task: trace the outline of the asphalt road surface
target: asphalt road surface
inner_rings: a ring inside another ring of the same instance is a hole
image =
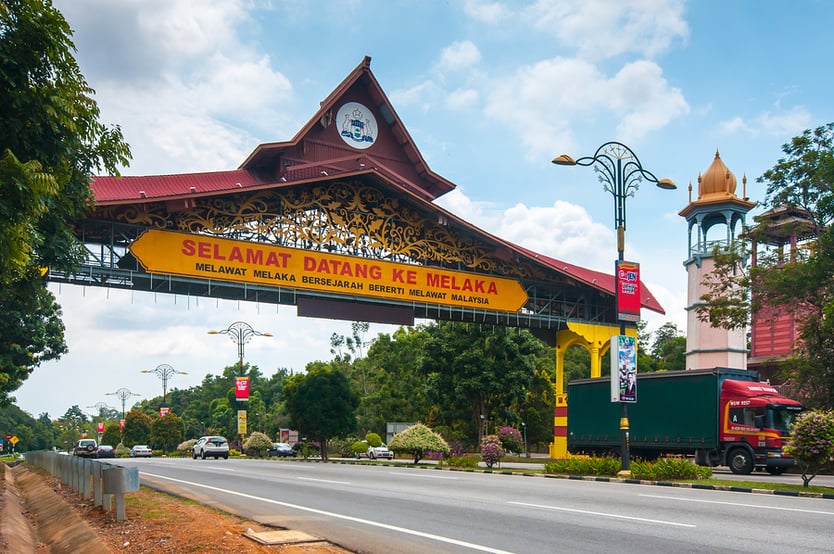
[[[356,551],[372,553],[480,552],[501,553],[611,552],[674,553],[697,552],[803,553],[834,552],[834,500],[674,487],[473,472],[363,464],[322,463],[279,460],[196,460],[176,458],[117,460],[123,465],[138,465],[142,484],[165,490],[262,522],[307,532]],[[781,477],[799,479],[795,474]]]

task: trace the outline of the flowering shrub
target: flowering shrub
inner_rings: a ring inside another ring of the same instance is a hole
[[[463,443],[459,440],[456,439],[449,442],[449,456],[460,457],[464,455],[466,451]]]
[[[248,456],[259,457],[264,457],[267,451],[273,447],[273,443],[267,435],[261,432],[253,432],[244,442],[242,446],[244,451]]]
[[[824,468],[834,456],[834,412],[830,411],[811,410],[800,415],[793,428],[790,440],[784,448],[785,453],[794,457],[802,473],[803,487],[808,487],[811,480],[816,476],[820,469]]]
[[[498,435],[501,445],[506,452],[521,453],[523,450],[523,441],[522,434],[516,429],[510,426],[499,428]]]
[[[425,425],[418,423],[396,434],[391,440],[388,446],[393,452],[406,453],[412,456],[415,464],[419,462],[428,452],[440,452],[445,454],[449,452],[449,447],[445,440],[438,434]]]
[[[481,440],[481,460],[485,463],[488,468],[492,468],[497,463],[504,457],[505,452],[497,435],[488,435]]]

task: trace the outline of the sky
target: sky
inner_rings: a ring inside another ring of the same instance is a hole
[[[54,0],[73,30],[77,59],[101,110],[101,122],[120,125],[134,155],[123,175],[174,174],[237,168],[260,143],[287,141],[316,113],[319,103],[368,55],[372,71],[432,170],[458,186],[436,203],[494,235],[544,254],[591,269],[610,272],[617,255],[612,196],[604,190],[592,168],[555,166],[551,160],[558,155],[589,156],[606,141],[621,141],[633,149],[646,169],[679,185],[674,192],[645,183],[627,202],[626,259],[640,263],[642,280],[663,305],[666,315],[642,312],[651,330],[672,321],[685,333],[687,224],[677,213],[690,202],[688,187],[709,168],[717,151],[739,182],[747,176],[747,197],[761,203],[766,188],[756,180],[780,159],[783,144],[804,131],[831,122],[830,28],[834,20],[834,4],[825,0],[798,0],[788,9],[777,0],[531,0],[527,1],[265,0]],[[100,403],[122,410],[119,388],[131,392],[124,406],[163,394],[161,378],[140,372],[166,364],[183,373],[170,377],[167,390],[192,387],[237,361],[237,348],[228,336],[207,334],[242,320],[273,337],[254,337],[245,347],[245,359],[268,377],[281,368],[299,372],[311,361],[331,359],[330,335],[350,335],[350,322],[300,318],[291,307],[50,284],[63,311],[69,354],[39,366],[16,394],[17,405],[34,416],[59,417],[75,404],[92,415]],[[396,327],[372,324],[367,341]]]

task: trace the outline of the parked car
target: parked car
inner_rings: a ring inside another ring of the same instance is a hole
[[[221,436],[203,436],[196,442],[192,448],[192,458],[196,459],[199,457],[203,459],[210,457],[228,459],[229,455],[229,444],[226,438]]]
[[[295,450],[287,443],[274,443],[273,448],[268,450],[267,453],[269,456],[284,457],[294,457],[298,455],[296,450]]]
[[[77,456],[91,458],[96,458],[98,446],[96,440],[92,439],[80,439],[76,444],[73,450],[73,454]]]
[[[394,457],[393,452],[388,449],[387,445],[384,443],[377,447],[369,447],[367,454],[370,459],[374,460],[378,458],[393,459]]]
[[[96,458],[115,458],[115,450],[113,446],[109,445],[99,445],[97,451]]]
[[[374,460],[378,458],[393,459],[394,455],[387,447],[384,443],[377,447],[368,446],[366,452],[360,452],[356,454],[357,459],[364,457]],[[366,443],[368,442],[363,440],[362,442]]]
[[[152,449],[147,445],[136,445],[131,448],[130,453],[130,457],[152,457]]]

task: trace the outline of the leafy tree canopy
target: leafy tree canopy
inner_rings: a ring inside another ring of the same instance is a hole
[[[57,358],[66,351],[59,308],[40,280],[42,268],[71,270],[83,260],[84,248],[76,238],[74,223],[83,217],[91,203],[90,176],[98,169],[117,174],[119,165],[126,165],[131,156],[119,127],[107,127],[99,122],[99,109],[75,59],[70,27],[49,0],[3,0],[0,4],[0,310],[4,315],[3,326],[11,329],[23,322],[26,339],[20,342],[18,333],[0,332],[0,405],[9,400],[9,393],[16,390],[41,361]]]

